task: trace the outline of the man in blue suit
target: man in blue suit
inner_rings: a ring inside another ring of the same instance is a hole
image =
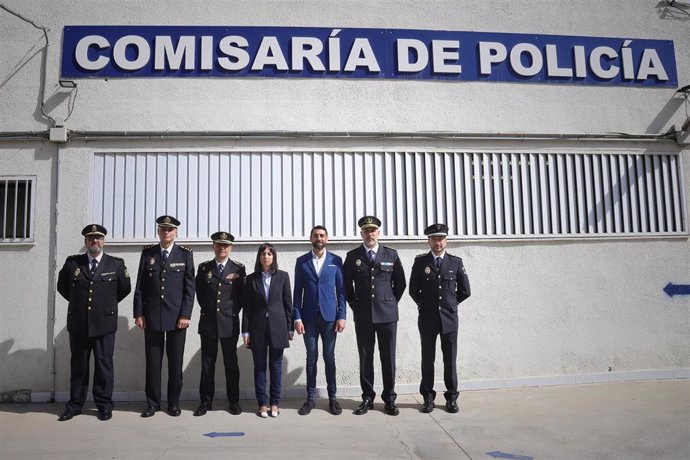
[[[342,264],[342,258],[326,250],[328,238],[327,228],[317,224],[311,231],[310,240],[313,250],[297,259],[295,267],[294,308],[294,327],[297,334],[303,334],[307,355],[306,359],[307,381],[307,399],[298,412],[301,415],[308,415],[315,406],[316,383],[318,352],[318,338],[321,336],[329,402],[329,411],[335,415],[341,414],[342,410],[336,398],[336,380],[335,345],[337,334],[345,330],[346,308]]]

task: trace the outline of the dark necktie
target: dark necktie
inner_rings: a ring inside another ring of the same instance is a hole
[[[442,261],[442,257],[437,257],[436,260],[436,265],[437,269],[441,270]]]
[[[167,250],[163,250],[162,254],[162,258],[164,265],[167,261],[168,257],[168,252]]]
[[[95,273],[98,265],[98,261],[96,259],[92,259],[91,269],[90,271],[92,278]]]
[[[224,269],[224,265],[222,264],[218,264],[218,271],[219,277],[223,277],[222,276]]]
[[[375,254],[373,250],[369,250],[368,252],[370,264],[374,264],[375,258]]]

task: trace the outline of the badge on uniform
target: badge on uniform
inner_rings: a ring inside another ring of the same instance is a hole
[[[429,273],[430,275],[431,271],[430,267],[427,266],[426,268],[425,266],[424,273],[428,275]]]
[[[231,281],[236,279],[239,278],[239,274],[235,273],[231,273],[226,276],[226,279]]]
[[[73,277],[74,276],[78,276],[80,273],[80,269],[78,268],[77,267],[74,271]]]
[[[128,268],[127,270],[125,267],[125,270],[124,274],[125,278],[129,278]]]
[[[208,271],[207,276],[208,279],[210,280],[213,276],[213,275],[212,271]]]
[[[466,276],[467,274],[464,266],[463,264],[462,269],[463,272]]]
[[[156,262],[154,257],[150,257],[149,260],[149,265],[154,265]]]
[[[362,263],[360,259],[358,259],[355,261],[355,265],[359,267],[359,265],[360,267]]]

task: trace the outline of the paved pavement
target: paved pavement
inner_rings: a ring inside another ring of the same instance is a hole
[[[360,401],[350,398],[341,400],[344,411],[339,417],[327,413],[327,400],[318,400],[316,409],[308,416],[297,415],[302,400],[284,400],[278,419],[262,419],[255,416],[255,401],[241,401],[245,412],[237,417],[226,413],[226,403],[220,402],[204,417],[192,417],[196,402],[184,402],[181,417],[172,417],[161,411],[148,420],[138,417],[143,404],[118,403],[112,420],[103,423],[96,418],[96,411],[90,403],[86,412],[67,422],[56,422],[64,404],[0,405],[0,459],[177,459],[194,460],[227,458],[242,459],[422,459],[665,459],[690,460],[690,379],[667,380],[467,392],[461,394],[459,414],[449,414],[439,406],[430,414],[420,413],[420,397],[415,395],[399,396],[400,416],[394,417],[383,414],[383,404],[377,399],[375,410],[361,417],[351,414]],[[218,437],[208,437],[208,433],[218,433]]]

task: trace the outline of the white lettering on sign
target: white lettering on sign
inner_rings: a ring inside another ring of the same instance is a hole
[[[529,43],[519,43],[513,47],[510,53],[510,64],[513,70],[520,76],[529,77],[536,75],[542,70],[543,64],[543,58],[538,47]],[[523,55],[528,56],[529,65],[523,65]]]
[[[490,75],[492,72],[492,65],[504,62],[507,57],[507,49],[502,43],[496,42],[479,42],[479,50],[480,72],[483,75]]]
[[[433,70],[436,73],[457,74],[461,73],[461,64],[448,64],[447,61],[458,61],[460,57],[459,52],[460,42],[451,40],[432,40]]]
[[[547,44],[546,47],[547,76],[552,77],[565,77],[567,78],[572,77],[573,73],[572,69],[570,68],[559,67],[558,62],[557,50],[557,46],[553,44]]]
[[[171,36],[155,36],[154,70],[164,70],[166,59],[169,64],[171,70],[180,70],[183,58],[184,60],[184,70],[194,70],[195,58],[195,36],[181,36],[176,47],[173,45]]]
[[[90,35],[82,38],[77,44],[75,51],[75,58],[77,62],[84,70],[95,71],[100,70],[106,67],[111,60],[107,57],[100,55],[94,60],[89,60],[88,53],[89,48],[94,47],[100,51],[110,47],[110,43],[104,37],[96,35]]]
[[[637,76],[637,80],[645,80],[652,76],[656,77],[661,81],[668,81],[668,76],[664,68],[656,49],[645,49],[642,54],[639,71]]]
[[[370,74],[382,73],[379,60],[369,39],[360,37],[342,39],[339,35],[342,29],[332,29],[328,37],[294,36],[287,40],[272,35],[254,38],[259,43],[251,43],[243,35],[230,35],[219,37],[208,35],[157,35],[147,38],[133,34],[121,36],[112,42],[104,36],[92,34],[81,37],[74,47],[74,61],[79,69],[89,72],[101,71],[109,66],[126,71],[138,71],[148,66],[149,70],[194,72],[220,69],[231,72],[275,70],[285,72],[302,72],[306,70],[313,73],[365,71]],[[528,78],[543,74],[548,79],[593,79],[606,80],[619,79],[629,82],[644,82],[652,78],[662,83],[670,80],[657,48],[631,48],[632,40],[627,39],[617,46],[596,46],[591,48],[581,45],[565,46],[561,44],[520,42],[509,45],[495,41],[477,41],[476,47],[477,71],[483,77],[491,77],[499,66],[503,74],[507,69],[515,76]],[[395,54],[394,64],[383,57],[387,75],[428,72],[453,78],[462,75],[461,40],[424,40],[413,38],[398,38],[391,45]]]
[[[608,46],[596,46],[587,56],[585,47],[578,45],[572,47],[572,65],[564,66],[559,63],[557,44],[546,44],[543,51],[532,43],[517,43],[509,52],[504,44],[497,42],[478,42],[479,70],[481,75],[491,75],[496,65],[503,64],[507,58],[510,69],[517,74],[524,77],[532,77],[542,72],[545,64],[547,78],[587,78],[589,72],[598,79],[609,80],[620,76],[625,80],[634,80],[643,81],[653,77],[661,81],[668,81],[668,75],[656,49],[646,47],[642,53],[636,75],[632,50],[629,46],[632,40],[625,40],[619,52]]]
[[[398,71],[403,72],[419,72],[426,68],[428,64],[429,54],[426,46],[422,41],[415,39],[397,39],[397,53]],[[410,61],[411,51],[414,51],[417,60]]]
[[[250,63],[250,57],[246,49],[249,45],[248,41],[243,36],[226,36],[221,39],[219,43],[219,50],[226,56],[218,58],[218,63],[221,68],[231,71],[238,71],[244,69]]]
[[[366,67],[369,72],[380,72],[380,67],[377,60],[370,43],[368,39],[364,38],[356,38],[353,43],[353,45],[345,65],[344,70],[350,73],[360,67]]]
[[[278,70],[289,70],[289,67],[283,53],[277,38],[273,36],[267,36],[262,39],[251,69],[260,71],[264,69],[264,67],[273,65]]]
[[[324,47],[322,41],[313,37],[292,37],[292,70],[304,70],[304,61],[308,62],[313,71],[325,71],[325,67],[319,56],[323,51]]]

